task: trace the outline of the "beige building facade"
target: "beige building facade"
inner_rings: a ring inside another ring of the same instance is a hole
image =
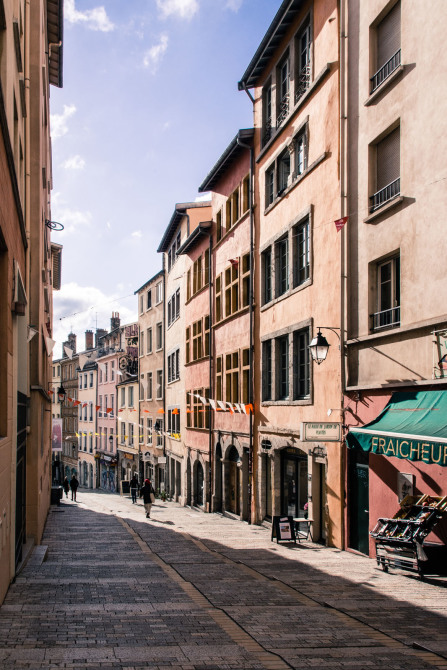
[[[164,413],[163,429],[165,440],[167,486],[170,497],[184,505],[186,498],[186,452],[184,427],[186,426],[186,395],[181,373],[185,364],[185,299],[186,275],[188,268],[188,259],[183,255],[176,255],[179,248],[200,223],[211,218],[211,208],[208,202],[177,203],[157,251],[163,253],[163,266],[166,272],[164,301],[165,327],[163,342],[158,343],[164,347],[164,373],[158,373],[161,385],[157,383],[156,392],[163,394],[164,386]]]
[[[140,482],[146,478],[151,480],[155,489],[164,490],[165,482],[164,442],[165,436],[160,428],[155,429],[157,420],[162,422],[163,416],[163,398],[160,394],[157,385],[161,372],[164,367],[164,348],[163,343],[164,321],[164,271],[161,270],[136,291],[138,303],[139,349],[139,379],[140,383],[139,394],[140,449],[141,455],[139,478]]]
[[[255,361],[255,473],[256,519],[260,521],[280,515],[312,519],[313,538],[341,548],[343,540],[343,471],[340,410],[341,406],[342,362],[338,347],[341,336],[340,293],[341,235],[337,233],[333,222],[341,216],[339,165],[339,4],[334,0],[315,0],[282,4],[239,84],[241,90],[253,89],[255,137],[255,246],[255,316],[254,341],[258,351]],[[328,409],[337,410],[338,440],[333,443],[305,435],[301,425],[327,422]],[[320,328],[333,346],[324,365],[318,367],[311,359],[309,346]]]
[[[346,546],[373,556],[375,549],[369,533],[381,516],[393,516],[398,507],[400,484],[405,479],[414,494],[447,495],[446,468],[431,459],[430,447],[418,448],[418,444],[430,444],[434,438],[430,428],[421,421],[424,439],[413,443],[411,452],[404,438],[399,449],[392,443],[390,432],[399,440],[402,436],[396,420],[407,410],[405,416],[434,415],[447,390],[444,356],[447,352],[447,313],[445,307],[445,273],[443,261],[447,251],[445,229],[445,156],[443,141],[447,128],[445,109],[445,79],[446,61],[443,44],[447,23],[445,2],[434,0],[429,6],[409,0],[373,0],[367,3],[347,2],[347,27],[348,165],[349,222],[347,227],[346,278],[347,377],[344,419],[350,433],[360,438],[350,444],[360,444],[361,430],[388,406],[397,423],[383,434],[387,448],[378,453],[373,442],[360,448],[348,448],[346,478],[347,493]]]
[[[62,9],[59,2],[33,2],[5,0],[1,5],[0,22],[0,185],[2,196],[0,202],[0,272],[3,296],[0,331],[0,399],[3,407],[0,432],[0,512],[1,516],[0,583],[0,603],[5,596],[8,586],[32,544],[40,542],[50,501],[52,472],[51,445],[51,377],[52,290],[60,287],[60,274],[52,263],[60,259],[61,247],[51,245],[50,230],[46,224],[50,219],[50,196],[52,185],[49,120],[49,85],[62,85],[60,51],[56,48],[50,56],[48,46],[51,41],[59,42],[62,29]],[[50,20],[50,13],[56,4],[59,10],[54,21]]]

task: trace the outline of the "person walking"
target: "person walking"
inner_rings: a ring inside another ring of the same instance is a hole
[[[143,497],[144,506],[146,513],[146,518],[150,518],[151,509],[152,505],[155,500],[155,491],[149,479],[145,479],[144,484],[140,491],[140,497]]]
[[[136,474],[135,473],[130,481],[130,487],[132,502],[132,504],[136,504],[137,502],[138,484],[138,480],[136,476]]]
[[[79,482],[76,477],[74,473],[70,481],[70,485],[72,496],[71,500],[76,501],[76,493],[79,486]]]
[[[65,476],[63,483],[63,488],[65,492],[66,496],[66,498],[68,498],[68,494],[70,489],[70,485],[67,476]]]

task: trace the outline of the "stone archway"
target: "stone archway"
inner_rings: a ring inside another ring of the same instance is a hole
[[[222,449],[219,441],[216,445],[214,463],[214,495],[212,503],[212,512],[221,512],[223,507],[223,493],[222,489],[223,479],[222,468],[223,470],[222,457]]]
[[[197,460],[194,465],[194,504],[202,508],[204,504],[204,471],[201,461]]]
[[[187,459],[186,470],[186,480],[185,484],[186,488],[185,494],[186,498],[186,505],[191,507],[192,503],[192,480],[191,463],[191,459],[189,455]]]

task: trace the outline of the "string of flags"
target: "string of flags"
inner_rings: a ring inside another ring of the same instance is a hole
[[[189,395],[197,398],[205,406],[209,405],[213,411],[217,412],[221,411],[225,412],[228,411],[232,414],[237,413],[249,414],[254,412],[254,408],[252,404],[238,403],[234,403],[227,401],[208,399],[196,393],[188,392]],[[82,405],[83,408],[90,406],[88,402],[84,402],[67,396],[67,400],[75,406]],[[114,411],[112,407],[107,407],[103,409],[101,405],[95,405],[95,411],[104,411],[104,414],[110,414]],[[120,413],[124,411],[132,412],[136,412],[139,410],[132,408],[128,408],[126,411],[123,407],[117,410]],[[162,407],[156,410],[156,414],[165,414],[165,411]],[[172,413],[174,415],[178,415],[181,411],[177,408],[173,408]],[[154,411],[145,409],[140,411],[149,414]],[[191,414],[194,411],[187,407],[186,412]],[[47,391],[52,395],[56,392],[53,390]],[[202,411],[206,410],[198,410]]]

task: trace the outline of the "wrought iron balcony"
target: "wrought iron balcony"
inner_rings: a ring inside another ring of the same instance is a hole
[[[399,49],[370,79],[371,83],[371,89],[370,93],[373,93],[392,73],[395,70],[400,66],[401,62],[401,50]]]
[[[289,111],[289,94],[286,94],[279,103],[279,111],[277,117],[277,128],[279,128],[288,115]]]
[[[310,64],[302,69],[298,75],[296,84],[295,97],[295,105],[299,100],[304,94],[310,86]]]
[[[269,141],[272,136],[272,126],[271,119],[267,119],[264,126],[264,131],[262,140],[264,145]]]
[[[372,213],[394,198],[400,194],[400,177],[395,180],[371,196],[370,197],[370,203],[369,212]]]
[[[392,328],[400,326],[400,306],[398,306],[393,308],[377,312],[371,315],[372,321],[372,330],[376,332],[382,329],[388,328]]]

